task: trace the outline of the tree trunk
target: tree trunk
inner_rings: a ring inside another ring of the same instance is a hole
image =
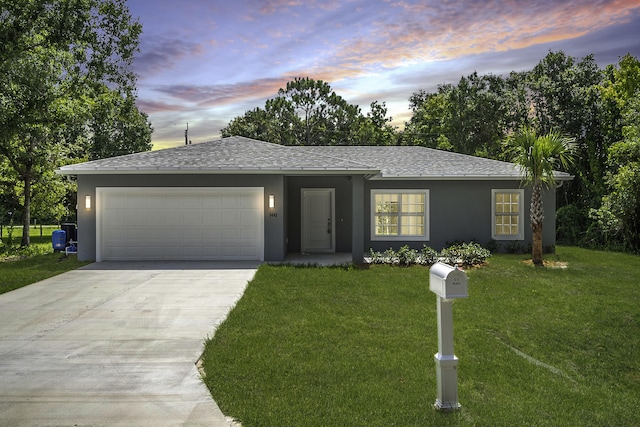
[[[535,266],[543,266],[543,258],[542,260],[543,253],[542,234],[544,214],[541,190],[540,184],[535,184],[533,188],[531,203],[531,211],[530,215],[532,231],[532,261]]]
[[[538,224],[532,224],[533,237],[532,254],[532,261],[535,266],[543,266],[542,235],[542,224],[540,223]]]
[[[28,176],[24,180],[24,200],[22,220],[23,229],[22,233],[21,246],[22,247],[30,246],[30,212],[31,190],[31,180]]]

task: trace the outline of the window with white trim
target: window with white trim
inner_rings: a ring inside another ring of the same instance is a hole
[[[397,190],[371,190],[371,211],[372,215],[371,230],[371,240],[429,240],[428,208],[429,190]]]
[[[524,190],[520,189],[509,189],[503,190],[495,188],[492,192],[492,238],[496,240],[524,240]]]

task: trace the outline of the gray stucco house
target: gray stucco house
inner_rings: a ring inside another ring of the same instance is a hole
[[[355,262],[360,262],[370,248],[381,251],[407,244],[417,249],[426,245],[438,250],[453,241],[514,241],[526,246],[531,240],[529,221],[530,190],[520,188],[520,170],[514,164],[415,146],[283,146],[241,137],[230,137],[217,141],[121,156],[61,167],[57,173],[78,178],[78,259],[85,260],[249,260],[283,261],[287,253],[350,252]],[[546,215],[543,240],[546,246],[555,244],[555,189],[544,193]],[[568,174],[557,172],[559,182],[572,178]]]

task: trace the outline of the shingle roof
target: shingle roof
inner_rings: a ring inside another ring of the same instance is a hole
[[[58,172],[65,175],[92,174],[143,173],[318,173],[327,174],[338,173],[363,174],[378,179],[519,179],[521,175],[518,167],[510,163],[415,146],[308,146],[288,147],[243,137],[229,137],[221,140],[154,151],[138,153],[64,166]],[[570,179],[570,175],[558,172],[556,176],[560,179]]]
[[[295,149],[312,154],[320,153],[337,158],[344,158],[357,159],[365,164],[373,165],[380,170],[379,178],[447,178],[451,179],[460,178],[521,178],[520,168],[511,163],[416,146],[337,146],[321,147],[315,146],[313,147],[295,147]]]
[[[60,167],[60,172],[64,174],[76,174],[122,172],[138,173],[151,172],[195,172],[199,171],[222,172],[254,171],[258,172],[309,171],[353,171],[372,172],[365,165],[343,159],[330,159],[320,154],[306,153],[284,146],[242,137],[234,136],[215,141],[120,156]]]

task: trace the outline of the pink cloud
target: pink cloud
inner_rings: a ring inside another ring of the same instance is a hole
[[[371,33],[343,41],[336,50],[334,63],[348,66],[357,63],[362,69],[370,66],[395,67],[407,62],[419,62],[449,59],[465,55],[508,50],[573,38],[616,24],[627,22],[640,5],[639,0],[601,0],[595,3],[591,0],[566,2],[524,2],[516,1],[506,2],[468,2],[464,1],[411,3],[407,1],[389,2],[390,6],[401,10],[401,16],[394,15],[392,20],[379,19],[374,23]]]
[[[209,107],[218,107],[243,102],[247,100],[266,98],[276,95],[280,87],[285,86],[287,81],[293,80],[294,76],[284,76],[281,78],[268,78],[255,80],[233,84],[215,85],[173,85],[161,86],[154,88],[155,91],[168,95],[184,103],[194,105],[200,108]]]
[[[397,98],[400,92],[406,101],[417,83],[423,86],[425,69],[431,69],[430,62],[439,62],[435,68],[448,70],[431,77],[435,84],[467,70],[460,68],[460,64],[474,68],[482,58],[491,58],[492,64],[484,64],[486,70],[504,70],[494,61],[509,59],[509,69],[518,68],[523,61],[523,47],[545,52],[555,42],[580,43],[580,36],[589,36],[593,40],[599,30],[614,32],[616,26],[640,17],[640,0],[503,0],[466,1],[462,0],[342,0],[249,0],[216,3],[217,13],[188,15],[193,22],[188,39],[169,32],[177,27],[162,27],[161,37],[146,38],[136,67],[144,76],[140,83],[146,83],[145,99],[139,103],[141,110],[152,113],[197,111],[216,111],[220,118],[229,114],[242,114],[242,110],[264,105],[264,100],[277,94],[278,89],[294,78],[307,76],[328,82],[341,96],[371,96],[381,101],[393,99],[396,105],[402,102]],[[401,74],[402,78],[387,92],[376,94],[381,88],[349,92],[350,85],[379,74],[387,82]],[[616,37],[618,45],[609,47],[606,40],[598,40],[603,50],[614,53],[621,49],[621,37]],[[419,68],[410,65],[421,65],[420,74],[408,75]],[[405,112],[392,114],[396,120],[404,116]],[[166,71],[161,79],[151,74]],[[408,87],[407,78],[413,78],[413,86]],[[162,86],[155,82],[170,82]]]
[[[138,55],[135,61],[134,67],[137,72],[142,73],[147,77],[152,74],[163,72],[172,67],[186,57],[201,55],[205,50],[201,44],[180,39],[162,38],[155,38],[151,41],[148,41],[146,46],[143,46],[142,54]]]
[[[185,107],[177,104],[168,103],[149,100],[143,98],[139,98],[136,100],[136,104],[141,111],[149,114],[153,114],[166,112],[181,111],[186,111]]]
[[[263,6],[260,9],[260,13],[264,15],[270,15],[280,11],[294,7],[300,6],[304,3],[299,0],[268,0],[266,1],[262,1],[259,3]]]

